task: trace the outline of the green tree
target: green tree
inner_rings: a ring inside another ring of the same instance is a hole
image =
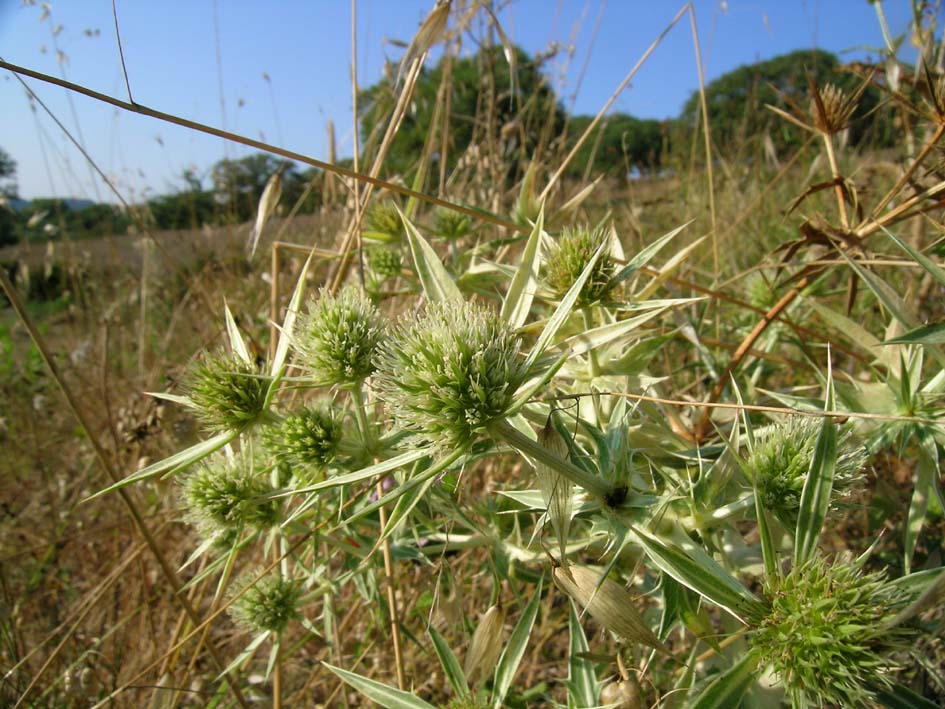
[[[742,66],[709,83],[705,89],[707,111],[713,139],[717,146],[725,148],[761,140],[767,132],[778,150],[790,149],[800,144],[805,137],[800,130],[764,107],[767,103],[789,110],[790,105],[784,97],[806,111],[810,102],[807,74],[821,86],[831,83],[848,92],[854,91],[862,80],[855,75],[845,71],[835,54],[815,49],[796,51],[754,64]],[[870,87],[864,94],[851,122],[849,139],[852,146],[881,146],[889,144],[894,138],[892,116],[884,113],[871,113],[877,108],[882,98],[878,89]],[[688,146],[691,134],[700,119],[698,92],[693,92],[683,108],[678,125],[682,146]]]
[[[0,246],[16,242],[16,216],[10,203],[10,199],[17,197],[17,186],[15,181],[16,169],[16,164],[10,155],[0,148]]]
[[[304,181],[297,171],[295,164],[265,153],[255,153],[236,160],[221,160],[214,165],[211,172],[211,178],[217,197],[224,206],[225,215],[232,220],[245,221],[255,216],[260,197],[268,180],[281,166],[285,165],[282,176],[283,186],[283,200],[289,200],[301,193],[299,183]]]
[[[470,144],[504,136],[506,144],[528,158],[541,141],[547,146],[548,139],[560,132],[564,117],[555,95],[541,71],[541,62],[515,47],[515,79],[513,92],[512,72],[501,47],[481,50],[471,57],[452,58],[450,68],[450,117],[448,129],[448,168],[452,169]],[[417,165],[429,132],[435,129],[433,119],[438,93],[447,69],[447,59],[443,58],[431,69],[424,69],[415,87],[411,108],[404,118],[385,163],[391,172],[407,173]],[[359,99],[360,128],[363,146],[385,129],[400,91],[389,78],[362,90]],[[433,154],[433,164],[438,166],[439,152]],[[527,163],[523,159],[511,163]]]
[[[606,116],[596,131],[603,131],[599,138],[596,132],[589,137],[575,156],[568,168],[569,175],[578,176],[583,174],[593,153],[592,175],[603,173],[615,177],[624,177],[630,172],[636,170],[643,172],[659,169],[668,138],[668,122],[651,119],[641,119],[622,113]],[[568,136],[569,148],[573,146],[593,120],[592,116],[581,115],[572,118]]]

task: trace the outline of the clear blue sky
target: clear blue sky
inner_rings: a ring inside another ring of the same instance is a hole
[[[326,121],[335,121],[341,156],[351,153],[350,0],[116,0],[122,39],[134,99],[148,106],[264,140],[323,159],[327,157]],[[552,79],[568,107],[586,60],[587,68],[573,108],[578,113],[595,113],[683,4],[676,0],[513,0],[498,16],[510,38],[531,53],[546,49],[552,41],[574,49],[570,63],[562,52],[554,64]],[[694,1],[707,81],[743,64],[813,45],[855,59],[883,42],[873,6],[863,0],[698,0]],[[201,175],[218,159],[246,155],[248,149],[119,110],[32,80],[30,85],[71,130],[79,128],[89,152],[132,201],[181,188],[182,170],[194,166]],[[77,0],[51,4],[47,18],[41,3],[0,0],[0,57],[126,99],[115,35],[111,0]],[[0,145],[17,160],[20,196],[69,196],[114,201],[103,184],[95,184],[81,156],[42,111],[32,112],[21,85],[7,72],[0,70]],[[613,108],[639,117],[674,117],[698,82],[689,21],[684,19],[660,45]],[[379,79],[385,57],[396,59],[402,50],[385,40],[410,40],[434,0],[358,0],[358,78],[363,86]],[[886,0],[883,5],[893,33],[907,32],[910,18],[909,0]],[[914,58],[907,42],[904,58]]]

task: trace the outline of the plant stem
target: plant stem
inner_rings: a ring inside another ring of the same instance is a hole
[[[363,382],[358,382],[351,390],[352,397],[354,404],[354,413],[361,440],[368,454],[373,456],[376,448],[376,437],[374,434],[374,430],[369,421],[363,393]]]
[[[832,141],[832,137],[828,134],[824,134],[823,137],[829,164],[831,169],[831,175],[834,180],[837,181],[842,179],[838,167]],[[841,222],[844,231],[849,231],[850,226],[845,204],[844,191],[839,183],[835,185],[835,190]]]
[[[508,444],[537,463],[546,465],[600,499],[605,500],[613,491],[613,486],[604,480],[590,473],[570,462],[556,455],[514,427],[505,420],[501,420],[489,427],[489,433]]]

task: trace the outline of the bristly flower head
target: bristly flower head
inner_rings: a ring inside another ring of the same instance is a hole
[[[369,209],[364,218],[366,228],[363,233],[364,238],[385,243],[391,243],[400,241],[404,232],[403,221],[393,201],[384,201],[376,204]]]
[[[309,370],[318,385],[356,386],[375,371],[374,360],[377,348],[382,339],[382,333],[379,314],[368,298],[355,286],[347,286],[336,296],[325,289],[321,290],[318,296],[309,301],[307,313],[300,317],[295,333],[296,347],[300,355],[300,363]]]
[[[753,477],[764,508],[775,514],[784,526],[792,530],[796,525],[801,496],[814,453],[821,421],[813,418],[792,418],[788,423],[775,425],[757,444],[747,462],[747,467]],[[833,498],[841,504],[853,495],[862,479],[861,471],[867,460],[867,452],[863,446],[857,446],[852,443],[850,429],[840,429],[838,441],[838,454],[834,473]]]
[[[264,411],[266,396],[271,380],[260,368],[243,360],[235,354],[208,355],[198,362],[185,379],[185,389],[198,418],[210,429],[216,431],[239,431],[258,420]]]
[[[592,230],[585,227],[566,229],[557,240],[548,255],[544,280],[546,285],[556,297],[562,298],[577,280],[600,246],[608,242],[610,234],[606,226],[600,225]],[[578,298],[579,304],[586,305],[599,301],[607,296],[615,270],[615,263],[609,251],[605,248],[595,265]]]
[[[394,336],[382,347],[377,380],[381,396],[386,400],[399,424],[427,441],[445,448],[465,448],[491,423],[504,416],[525,376],[524,365],[518,358],[521,342],[509,326],[492,310],[469,303],[429,303],[420,315],[401,324]]]
[[[877,690],[892,685],[891,673],[898,667],[892,655],[907,649],[913,629],[892,625],[891,620],[908,602],[909,594],[903,587],[889,583],[882,572],[863,573],[857,564],[839,561],[829,563],[818,554],[803,565],[795,567],[772,592],[769,611],[751,636],[752,651],[770,665],[786,688],[806,698],[811,705],[866,706]]]
[[[447,239],[458,239],[470,233],[471,225],[471,220],[469,216],[451,209],[441,207],[436,210],[434,214],[434,225],[435,233]]]
[[[234,603],[230,608],[230,612],[235,621],[253,631],[267,631],[277,633],[284,631],[290,620],[299,617],[298,605],[302,594],[302,587],[298,581],[276,576],[269,576],[261,579]],[[250,578],[244,577],[242,582],[235,585],[240,589],[250,582]]]
[[[310,469],[322,472],[336,460],[343,430],[341,419],[326,406],[317,407],[304,407],[286,416],[279,424],[263,429],[262,436],[268,450],[281,463],[286,463],[294,469]]]
[[[190,519],[210,535],[217,535],[238,529],[245,526],[266,529],[278,523],[280,518],[278,501],[270,498],[273,488],[268,479],[267,470],[252,461],[249,455],[241,453],[234,456],[219,452],[205,460],[198,469],[190,473],[184,480],[182,494]]]
[[[368,261],[372,272],[381,280],[388,278],[392,278],[400,275],[402,266],[402,258],[399,251],[390,247],[379,246],[369,250],[368,255]]]

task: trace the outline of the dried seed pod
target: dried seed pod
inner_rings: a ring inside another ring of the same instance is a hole
[[[644,706],[642,700],[642,690],[635,676],[631,675],[626,679],[613,682],[607,685],[601,690],[600,699],[601,704],[621,709],[640,709]]]
[[[571,518],[571,496],[573,487],[570,481],[548,465],[539,462],[535,465],[540,490],[547,509],[547,515],[555,532],[559,547],[559,560],[566,568],[566,548]],[[545,426],[538,434],[538,443],[562,459],[568,458],[568,451],[565,442],[554,426],[550,416]]]
[[[484,680],[490,676],[501,653],[503,646],[503,632],[505,617],[505,610],[497,605],[492,605],[481,618],[470,642],[466,655],[464,665],[464,672],[469,683],[474,684],[477,679]]]
[[[645,623],[634,605],[634,598],[626,588],[595,570],[587,567],[573,565],[567,571],[562,567],[554,568],[553,577],[557,586],[575,600],[594,618],[606,628],[627,641],[639,643],[658,650],[668,655],[673,655]]]

